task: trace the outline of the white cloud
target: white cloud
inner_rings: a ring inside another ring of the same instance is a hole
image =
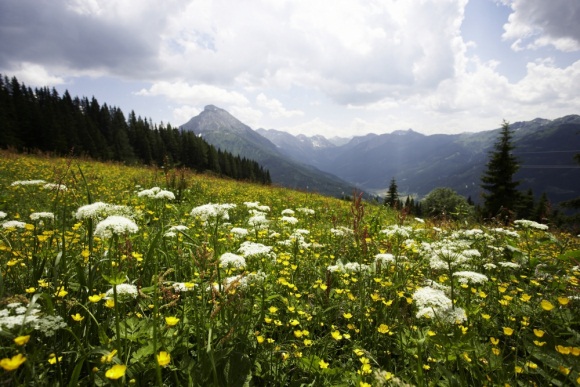
[[[26,62],[22,62],[17,67],[12,69],[12,75],[17,77],[19,81],[31,86],[52,86],[64,84],[65,80],[61,77],[50,74],[42,65]]]
[[[287,118],[295,116],[303,116],[304,112],[297,110],[287,110],[280,101],[274,98],[269,99],[265,94],[261,93],[256,97],[256,101],[259,106],[266,109],[270,111],[270,116],[274,118]]]
[[[249,101],[245,96],[238,92],[234,91],[229,91],[222,88],[206,84],[200,84],[190,85],[184,82],[171,82],[162,81],[154,83],[149,89],[143,89],[135,94],[145,96],[164,96],[171,100],[182,104],[186,104],[198,106],[212,104],[220,106],[241,105],[247,105]]]
[[[503,39],[515,41],[512,45],[513,50],[534,49],[550,45],[561,51],[580,51],[580,2],[576,0],[560,0],[553,2],[542,0],[511,0],[510,4],[513,11],[504,27]]]
[[[196,116],[201,113],[201,109],[191,106],[186,105],[173,109],[173,117],[174,121],[177,125],[181,125],[187,123],[191,118]]]

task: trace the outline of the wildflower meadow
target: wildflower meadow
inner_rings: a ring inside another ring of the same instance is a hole
[[[0,163],[0,385],[268,386],[427,386],[580,386],[580,238],[532,221],[519,220],[510,225],[437,222],[410,217],[379,204],[366,202],[355,192],[351,200],[339,200],[314,194],[227,180],[171,168],[140,168],[78,160],[16,155],[2,151]]]

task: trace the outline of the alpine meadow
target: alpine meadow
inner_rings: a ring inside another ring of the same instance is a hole
[[[580,385],[580,238],[546,225],[522,219],[506,224],[414,218],[390,207],[363,200],[357,192],[345,200],[271,186],[231,180],[169,167],[139,167],[74,158],[53,158],[0,151],[0,368],[0,383],[5,385],[66,386],[88,385],[227,386],[404,386],[408,385],[563,386]]]

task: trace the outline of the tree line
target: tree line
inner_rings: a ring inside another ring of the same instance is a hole
[[[264,169],[259,163],[218,149],[190,131],[183,131],[168,124],[155,124],[149,119],[144,119],[133,111],[126,118],[120,108],[99,103],[96,98],[72,97],[67,90],[62,96],[54,88],[42,87],[33,89],[15,79],[0,75],[0,148],[13,148],[20,152],[44,151],[62,155],[86,156],[96,160],[162,166],[183,167],[199,171],[210,171],[219,175],[235,179],[267,184],[271,183],[269,171]]]
[[[580,219],[580,215],[565,216],[557,209],[553,208],[546,194],[542,194],[537,202],[531,189],[525,192],[518,190],[519,182],[513,178],[519,167],[519,162],[513,154],[514,147],[512,139],[512,133],[509,123],[504,120],[499,136],[490,154],[486,169],[481,177],[481,182],[483,205],[475,205],[470,197],[466,199],[450,188],[442,187],[436,188],[428,194],[420,201],[414,201],[408,197],[404,203],[399,197],[396,179],[392,179],[384,200],[384,205],[393,208],[399,209],[411,215],[458,219],[470,216],[483,220],[508,223],[516,219],[526,219],[544,223],[550,221],[561,226],[565,223],[576,228]],[[564,208],[580,210],[580,197],[560,204]],[[580,154],[576,154],[575,159],[580,164]]]

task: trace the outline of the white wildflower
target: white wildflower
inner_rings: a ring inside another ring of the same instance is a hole
[[[482,266],[487,270],[491,270],[497,268],[497,265],[496,265],[492,263],[487,263]]]
[[[176,282],[172,284],[174,291],[178,292],[178,293],[190,291],[195,287],[195,284],[194,283],[186,282],[187,283],[181,282]]]
[[[388,237],[392,237],[396,236],[398,237],[409,238],[413,230],[411,227],[407,226],[392,225],[381,231],[381,233],[383,233]]]
[[[520,265],[518,263],[510,262],[498,262],[499,265],[504,268],[509,268],[516,269],[520,268]]]
[[[244,206],[245,204],[247,208],[251,210],[252,209],[256,210],[261,213],[268,212],[270,211],[270,207],[265,205],[260,205],[259,202],[244,202]]]
[[[220,260],[219,258],[220,263],[220,267],[225,268],[231,267],[238,268],[242,268],[246,266],[246,262],[244,257],[236,254],[230,253],[229,252],[221,255]]]
[[[174,226],[171,226],[164,235],[166,237],[173,237],[177,236],[178,233],[181,232],[187,231],[189,229],[187,226],[183,225],[178,225]]]
[[[43,219],[47,219],[54,220],[55,217],[53,213],[51,212],[36,212],[30,214],[30,219],[34,221]]]
[[[381,254],[376,254],[375,257],[375,264],[379,263],[384,264],[393,264],[397,261],[395,261],[395,257],[392,254],[388,253],[385,253]]]
[[[43,185],[43,189],[47,190],[60,191],[66,191],[68,190],[67,186],[63,184],[47,183]]]
[[[235,208],[237,206],[234,204],[214,204],[210,203],[196,207],[191,211],[191,216],[198,217],[205,222],[207,222],[210,220],[216,221],[221,220],[229,220],[229,214],[228,210]]]
[[[230,231],[237,239],[242,238],[248,235],[248,230],[244,228],[235,227],[230,230]]]
[[[21,180],[19,181],[13,181],[15,182],[11,183],[11,186],[19,186],[19,185],[23,186],[32,185],[37,185],[44,184],[47,182],[44,180]]]
[[[534,221],[522,219],[514,221],[514,224],[519,227],[527,229],[529,228],[533,228],[539,230],[548,230],[549,227],[547,225],[543,224]]]
[[[257,230],[261,230],[267,228],[269,221],[263,213],[259,213],[249,218],[248,223],[250,226]]]
[[[416,217],[413,219],[419,223],[425,223],[425,221],[421,218]]]
[[[315,213],[316,212],[312,209],[306,208],[297,208],[296,211],[297,211],[304,214],[309,215],[314,215]]]
[[[341,237],[344,236],[351,235],[353,234],[353,230],[346,227],[340,226],[337,228],[331,228],[330,231],[333,235]]]
[[[26,225],[26,223],[24,222],[14,220],[10,221],[7,221],[1,224],[4,229],[8,229],[17,228],[24,229]]]
[[[298,223],[298,219],[294,217],[290,216],[283,216],[281,219],[282,222],[285,222],[293,225]]]
[[[264,244],[248,241],[243,242],[238,250],[244,257],[248,257],[260,255],[269,255],[273,247],[262,245]]]
[[[95,229],[94,235],[103,239],[108,239],[115,235],[120,235],[132,233],[136,233],[138,230],[138,226],[130,219],[120,216],[113,215],[108,217],[104,220],[98,223]]]
[[[476,272],[470,271],[458,271],[453,273],[453,276],[458,278],[459,283],[464,283],[479,284],[488,281],[488,277],[482,274]]]
[[[516,232],[512,230],[509,230],[501,228],[494,228],[490,231],[496,232],[494,233],[500,234],[511,237],[518,238],[519,238],[519,234]]]
[[[138,292],[137,286],[130,284],[119,284],[115,286],[117,294],[117,299],[120,301],[125,301],[137,298]],[[105,299],[113,298],[114,294],[113,287],[105,292]]]
[[[285,209],[280,213],[284,216],[292,216],[296,213],[291,209]]]
[[[7,215],[8,214],[2,211],[0,211],[0,219],[2,219],[6,217]]]
[[[91,204],[82,206],[78,208],[74,216],[79,220],[91,219],[96,220],[102,219],[112,215],[122,216],[132,218],[133,216],[133,212],[130,207],[119,205],[114,205],[101,202],[96,202]]]

